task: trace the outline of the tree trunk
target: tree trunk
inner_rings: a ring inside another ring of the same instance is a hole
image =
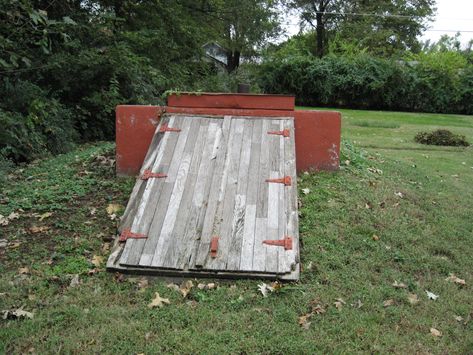
[[[240,51],[236,50],[234,51],[230,51],[227,55],[227,72],[230,73],[232,72],[239,67],[240,61]]]
[[[321,12],[317,12],[316,15],[316,30],[317,44],[317,48],[316,52],[318,57],[321,58],[324,56],[325,52],[325,29],[323,21],[323,13]]]

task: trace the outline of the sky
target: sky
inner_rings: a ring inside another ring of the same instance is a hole
[[[456,31],[472,31],[470,32],[462,32],[460,39],[463,45],[466,45],[473,37],[473,0],[437,0],[437,12],[433,21],[428,26],[429,30],[425,32],[421,38],[424,41],[428,39],[432,41],[437,41],[442,35],[447,34],[451,36],[455,35]],[[287,21],[286,25],[287,35],[290,36],[298,33],[299,29],[297,15],[291,14],[286,17]]]
[[[428,26],[433,30],[455,30],[472,31],[470,32],[465,32],[461,33],[461,43],[466,44],[469,40],[473,39],[473,0],[437,0],[437,14],[435,20]],[[433,41],[438,40],[443,34],[447,34],[451,36],[455,35],[455,32],[433,31],[426,31],[422,39],[424,40],[429,39]]]

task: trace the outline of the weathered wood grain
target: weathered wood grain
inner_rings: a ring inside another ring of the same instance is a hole
[[[217,173],[212,180],[212,186],[204,219],[200,238],[200,242],[197,248],[196,254],[191,263],[191,267],[200,268],[204,266],[209,255],[210,246],[210,242],[215,230],[215,223],[220,223],[222,218],[223,210],[223,205],[227,184],[228,172],[230,165],[230,160],[231,152],[228,147],[232,147],[235,139],[235,129],[234,120],[230,117],[225,117],[226,125],[224,121],[224,127],[228,131],[223,130],[222,134],[226,139],[225,151],[222,150],[218,158],[218,168]]]
[[[298,236],[297,193],[295,169],[295,149],[292,119],[282,118],[275,119],[247,118],[226,116],[222,119],[212,117],[173,115],[169,117],[169,126],[181,128],[181,132],[156,133],[146,161],[147,166],[152,159],[152,171],[165,173],[169,176],[164,179],[151,179],[144,183],[136,183],[133,196],[136,202],[129,201],[126,218],[130,222],[134,232],[148,233],[148,240],[128,240],[121,254],[114,252],[114,258],[119,258],[119,262],[110,262],[106,265],[122,265],[120,267],[180,272],[224,275],[271,275],[286,279],[298,278],[299,272],[298,256],[299,250]],[[283,247],[263,244],[263,240],[282,240],[285,235],[292,236],[294,249],[286,252]],[[213,236],[220,237],[217,258],[210,258],[210,241]],[[264,181],[270,178],[280,178],[286,175],[291,176],[292,186]],[[291,137],[286,138],[279,135],[269,135],[267,131],[280,131],[286,128],[291,130]]]
[[[152,262],[161,233],[161,231],[167,211],[181,162],[188,136],[192,119],[184,117],[177,117],[181,130],[177,135],[175,132],[169,132],[169,134],[173,134],[177,136],[177,141],[173,153],[169,154],[170,163],[168,171],[166,172],[167,176],[165,179],[157,179],[164,183],[161,193],[159,197],[158,203],[149,231],[148,237],[145,242],[139,261],[139,264],[143,266],[150,266]]]

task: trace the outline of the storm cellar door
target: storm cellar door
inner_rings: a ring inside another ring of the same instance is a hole
[[[157,128],[127,206],[119,228],[120,236],[107,264],[108,269],[167,276],[250,277],[295,280],[299,278],[299,246],[294,129],[293,117],[255,117],[164,114]]]

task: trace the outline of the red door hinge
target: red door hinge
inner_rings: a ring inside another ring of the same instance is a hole
[[[147,180],[150,178],[166,178],[167,176],[166,174],[158,173],[154,173],[150,170],[148,169],[144,171],[141,177],[142,180]]]
[[[120,242],[123,242],[129,239],[147,239],[147,236],[143,234],[136,233],[130,232],[132,231],[128,228],[126,229],[124,229],[121,233],[119,239]]]
[[[285,185],[286,186],[291,186],[292,181],[290,176],[285,176],[282,178],[271,179],[267,179],[264,181],[271,183],[280,183]]]
[[[284,137],[290,137],[290,131],[289,129],[285,129],[281,131],[268,131],[267,133],[271,135],[280,135]]]
[[[210,255],[212,258],[216,258],[217,256],[218,247],[219,237],[212,237],[210,245]]]
[[[281,240],[264,240],[263,243],[268,245],[279,246],[284,247],[285,250],[292,250],[293,248],[292,244],[293,240],[293,238],[289,236],[285,236],[285,238]]]
[[[172,128],[167,125],[168,124],[163,124],[160,128],[159,132],[161,133],[166,132],[181,132],[181,129],[176,128]]]

